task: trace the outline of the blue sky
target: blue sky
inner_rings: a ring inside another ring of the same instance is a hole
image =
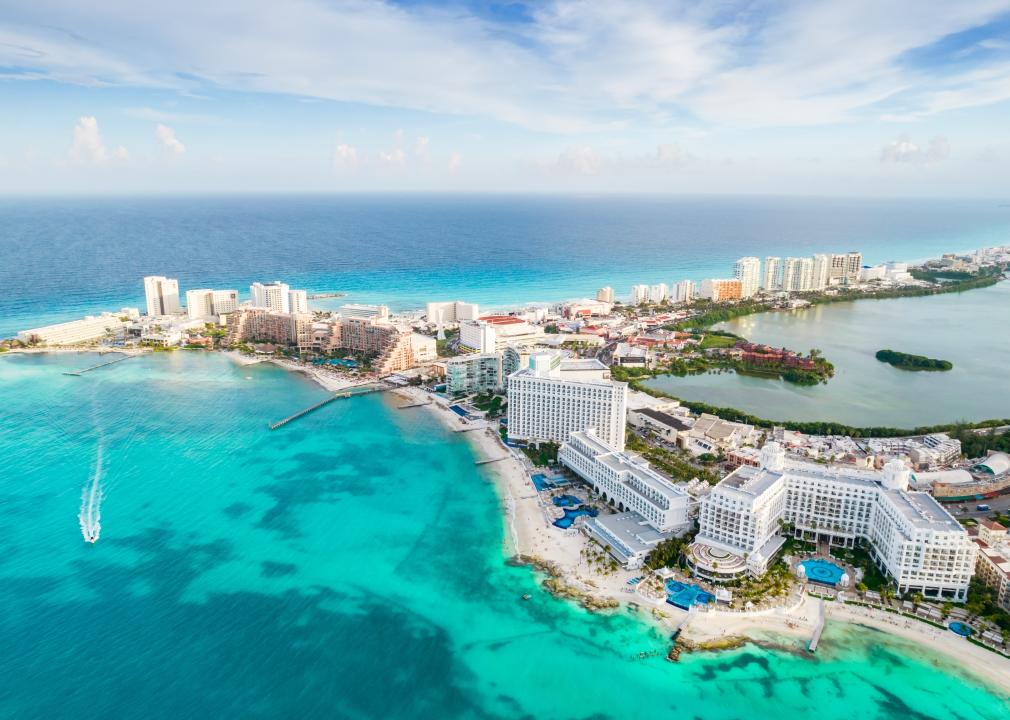
[[[660,192],[1000,196],[1010,183],[1010,0],[739,2],[381,2],[318,0],[187,0],[158,4],[105,0],[93,3],[34,0],[4,4],[0,14],[0,193],[115,192],[426,190],[532,192]]]

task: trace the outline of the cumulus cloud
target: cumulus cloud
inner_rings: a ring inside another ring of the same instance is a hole
[[[105,163],[109,158],[109,154],[103,142],[96,117],[92,116],[82,116],[73,130],[73,140],[70,152],[71,159],[79,163]]]
[[[565,171],[581,175],[597,175],[603,167],[603,158],[595,149],[588,145],[568,146],[558,157],[557,166]]]
[[[462,158],[461,154],[457,152],[453,152],[450,157],[448,163],[448,170],[450,174],[454,174],[458,172],[462,165]]]
[[[357,166],[358,162],[357,148],[345,143],[341,143],[336,146],[333,158],[333,163],[336,168],[352,168]]]
[[[422,157],[427,157],[428,148],[430,143],[430,138],[426,136],[420,136],[416,138],[414,150],[415,155]]]
[[[156,129],[156,135],[164,150],[167,154],[173,157],[178,157],[183,155],[186,151],[185,145],[178,139],[174,130],[166,125],[161,124],[157,124]]]
[[[940,136],[933,137],[925,147],[919,145],[912,141],[906,134],[882,147],[880,158],[881,163],[910,164],[923,165],[940,163],[950,155],[950,146],[947,138]]]
[[[405,164],[406,156],[402,148],[395,148],[388,151],[379,151],[379,159],[383,164],[391,166],[402,166]]]

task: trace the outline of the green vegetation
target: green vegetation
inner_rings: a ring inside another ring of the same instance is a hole
[[[973,578],[970,582],[968,596],[965,607],[970,613],[982,617],[999,626],[1003,632],[1005,639],[1010,633],[1010,614],[997,605],[994,591],[977,578]]]
[[[699,304],[695,306],[702,310],[701,314],[670,325],[664,326],[664,329],[682,331],[692,328],[703,329],[713,325],[740,317],[772,310],[773,306],[767,303],[743,301],[734,305],[724,306],[712,303],[706,303],[711,309],[705,309],[705,305]]]
[[[672,451],[647,443],[633,433],[629,431],[626,443],[626,448],[641,455],[654,467],[677,481],[688,482],[696,477],[712,485],[719,482],[719,473],[699,467],[693,463],[682,453]]]
[[[875,356],[878,361],[885,362],[899,369],[911,371],[949,371],[954,367],[950,361],[929,358],[924,356],[904,353],[888,349],[878,350]]]
[[[459,333],[458,329],[445,330],[445,340],[436,340],[436,351],[438,357],[447,357],[453,355],[448,348],[449,343],[453,338],[457,337]]]
[[[479,394],[473,398],[473,405],[479,409],[486,412],[488,417],[496,417],[502,414],[504,399],[502,396],[491,393]]]
[[[949,431],[952,438],[960,440],[962,445],[962,451],[966,457],[983,457],[989,452],[1010,452],[1010,431],[997,432],[995,428],[991,428],[986,432],[977,432],[967,425],[958,425]]]
[[[777,562],[766,573],[757,578],[745,577],[729,583],[729,586],[734,588],[734,601],[739,601],[743,604],[750,602],[757,604],[767,597],[782,597],[788,593],[794,582],[793,576],[784,562]]]
[[[739,336],[729,333],[710,331],[702,336],[699,346],[700,350],[706,350],[716,348],[726,348],[735,346],[741,339]]]
[[[673,537],[659,543],[647,556],[644,562],[645,567],[651,570],[655,570],[665,567],[676,567],[681,565],[682,554],[684,549],[692,543],[696,533],[692,531],[681,537]]]
[[[543,442],[537,447],[528,447],[522,448],[523,451],[535,466],[547,466],[557,461],[557,456],[560,444],[552,442]]]

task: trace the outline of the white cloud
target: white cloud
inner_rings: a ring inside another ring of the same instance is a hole
[[[358,156],[356,148],[346,143],[341,143],[336,146],[333,158],[334,167],[339,169],[344,168],[353,168],[357,166],[358,162]]]
[[[577,174],[590,176],[599,174],[603,165],[603,158],[595,149],[588,145],[568,146],[558,157],[557,166],[565,171]]]
[[[186,151],[186,147],[177,137],[173,129],[163,124],[156,124],[156,135],[163,148],[167,154],[173,157],[181,157]]]
[[[902,163],[922,165],[936,164],[946,159],[950,153],[950,146],[948,141],[945,137],[939,136],[932,138],[927,146],[923,147],[911,141],[908,136],[903,136],[889,143],[882,148],[880,159],[881,163]]]
[[[73,142],[69,153],[72,160],[79,163],[104,163],[110,158],[101,136],[96,117],[92,116],[82,116],[73,130]]]
[[[414,153],[420,157],[427,157],[428,148],[430,143],[430,138],[426,136],[418,136],[415,142]]]
[[[453,152],[450,157],[448,163],[448,170],[450,174],[454,174],[458,172],[462,165],[462,158],[461,154],[457,152]]]
[[[406,157],[402,148],[395,148],[390,151],[379,151],[379,158],[382,163],[392,166],[403,166],[405,163]]]
[[[113,152],[113,156],[115,160],[127,162],[130,158],[129,154],[127,150],[124,146],[120,145],[115,148]]]

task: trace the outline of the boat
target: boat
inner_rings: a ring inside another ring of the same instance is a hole
[[[531,599],[532,595],[527,593],[522,595],[522,600],[526,601]]]

